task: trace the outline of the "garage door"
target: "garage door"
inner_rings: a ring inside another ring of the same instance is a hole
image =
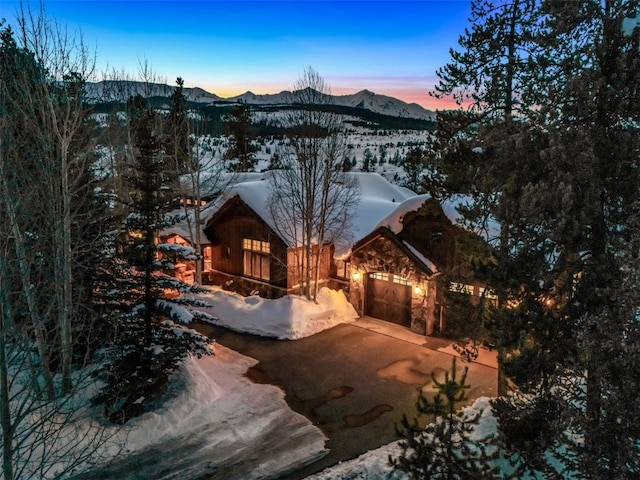
[[[403,278],[387,273],[372,273],[368,275],[367,284],[367,293],[366,314],[373,317],[385,320],[405,326],[410,327],[411,323],[410,307],[411,305],[411,288]]]

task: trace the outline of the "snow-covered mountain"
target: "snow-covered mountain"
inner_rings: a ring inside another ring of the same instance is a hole
[[[393,97],[377,94],[368,90],[363,90],[355,94],[338,96],[334,95],[325,96],[323,102],[331,104],[363,109],[376,113],[390,116],[426,120],[435,120],[435,113],[415,103],[408,103]],[[125,99],[132,95],[139,94],[145,97],[170,97],[176,87],[163,84],[145,84],[141,82],[127,81],[102,81],[89,84],[88,89],[89,97],[98,101],[111,101]],[[255,94],[251,91],[232,97],[224,98],[196,87],[194,88],[184,88],[184,94],[188,101],[206,104],[243,102],[247,104],[265,106],[290,105],[296,102],[296,95],[290,91],[284,91],[274,94]]]
[[[365,89],[355,94],[338,96],[334,95],[330,95],[326,96],[326,103],[364,109],[377,113],[390,116],[428,120],[435,120],[435,113],[415,103],[407,103],[396,98],[375,93]],[[226,99],[229,101],[241,101],[248,104],[267,105],[283,105],[295,103],[296,95],[289,91],[284,91],[274,94],[257,95],[250,91],[243,94]]]
[[[363,90],[355,94],[334,97],[335,103],[358,108],[364,108],[374,112],[392,116],[430,120],[435,120],[435,113],[415,103],[407,103],[393,97],[374,93],[368,90]]]

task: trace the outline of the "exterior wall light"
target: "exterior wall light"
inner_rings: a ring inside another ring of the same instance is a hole
[[[352,278],[354,281],[358,281],[360,278],[360,273],[356,271],[352,274]]]
[[[414,293],[419,296],[423,294],[424,292],[423,288],[420,287],[422,286],[416,285],[414,287]]]

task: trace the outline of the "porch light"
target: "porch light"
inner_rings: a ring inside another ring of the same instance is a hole
[[[414,293],[419,296],[424,294],[424,292],[423,288],[419,285],[415,285],[414,288]]]
[[[357,271],[352,274],[352,278],[354,281],[358,281],[360,278],[360,273]]]

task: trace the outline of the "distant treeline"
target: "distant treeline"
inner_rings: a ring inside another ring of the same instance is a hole
[[[388,130],[435,130],[436,121],[391,116],[378,113],[362,108],[338,105],[312,105],[308,106],[292,105],[260,105],[246,104],[253,111],[273,112],[278,111],[296,110],[303,108],[325,111],[357,118],[357,120],[348,120],[349,125]],[[217,102],[213,104],[205,105],[194,102],[187,102],[188,108],[196,112],[201,116],[200,127],[201,134],[220,135],[226,132],[225,118],[237,103],[228,102]],[[252,125],[255,135],[259,137],[265,137],[269,136],[280,137],[286,133],[287,129],[281,126],[267,124],[263,122],[257,122]],[[99,113],[106,113],[126,110],[126,105],[121,102],[103,102],[95,105],[95,111]],[[169,109],[170,99],[166,97],[155,96],[146,98],[150,107],[156,109]]]

